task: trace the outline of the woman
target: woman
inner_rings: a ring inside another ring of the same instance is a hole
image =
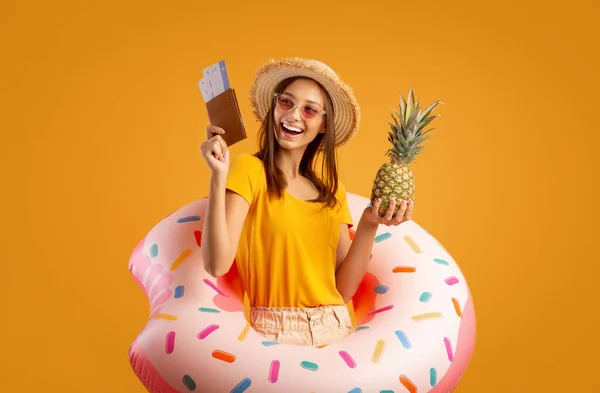
[[[250,301],[250,324],[260,334],[274,342],[301,345],[323,345],[345,338],[353,330],[346,304],[355,293],[365,274],[378,224],[397,225],[411,218],[412,202],[405,201],[397,214],[393,216],[395,204],[391,204],[384,218],[377,213],[381,200],[365,209],[357,226],[355,236],[351,243],[348,229],[353,225],[344,187],[337,179],[336,148],[347,142],[357,130],[360,116],[359,108],[351,89],[324,63],[296,58],[270,62],[259,70],[251,90],[251,101],[256,116],[262,123],[260,130],[260,149],[255,155],[242,154],[231,161],[222,136],[227,131],[210,125],[207,129],[207,139],[202,145],[202,154],[211,171],[210,189],[204,223],[202,255],[207,272],[215,277],[227,274],[235,258],[244,289]],[[322,152],[322,164],[316,164]]]

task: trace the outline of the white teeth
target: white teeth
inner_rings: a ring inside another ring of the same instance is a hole
[[[285,128],[292,131],[298,132],[302,132],[304,130],[297,128],[293,127],[285,123],[283,123],[284,128]]]

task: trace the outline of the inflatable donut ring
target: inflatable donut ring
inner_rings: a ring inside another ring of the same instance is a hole
[[[157,224],[137,246],[130,259],[129,270],[150,301],[150,317],[148,323],[130,347],[129,358],[134,372],[151,393],[191,392],[230,393],[255,392],[330,393],[451,392],[468,366],[475,344],[475,317],[470,292],[459,268],[444,248],[429,234],[412,220],[395,227],[379,226],[368,271],[351,303],[356,330],[344,340],[320,347],[285,345],[267,341],[249,326],[235,263],[229,273],[217,280],[205,272],[200,252],[202,219],[207,200],[201,199],[181,208]],[[357,222],[369,202],[367,198],[348,193],[348,201],[353,219]]]

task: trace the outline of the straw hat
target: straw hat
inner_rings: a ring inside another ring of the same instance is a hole
[[[331,98],[334,112],[335,135],[335,145],[340,146],[348,142],[357,131],[360,119],[360,109],[351,88],[342,81],[335,72],[324,63],[314,60],[298,58],[289,58],[276,61],[272,59],[258,70],[250,93],[250,100],[255,115],[260,122],[264,121],[273,101],[274,90],[281,81],[294,76],[305,76],[313,79],[322,85]]]

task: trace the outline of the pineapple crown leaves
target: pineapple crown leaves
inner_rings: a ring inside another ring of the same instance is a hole
[[[389,123],[391,130],[388,136],[388,141],[394,146],[386,152],[386,155],[391,157],[392,161],[407,164],[414,161],[423,148],[422,143],[430,137],[425,135],[434,130],[433,128],[423,132],[424,128],[434,119],[440,115],[432,115],[433,109],[442,102],[438,100],[432,104],[422,113],[419,106],[420,100],[415,101],[413,91],[411,87],[406,101],[401,94],[400,111],[393,110],[392,116],[394,123]]]

